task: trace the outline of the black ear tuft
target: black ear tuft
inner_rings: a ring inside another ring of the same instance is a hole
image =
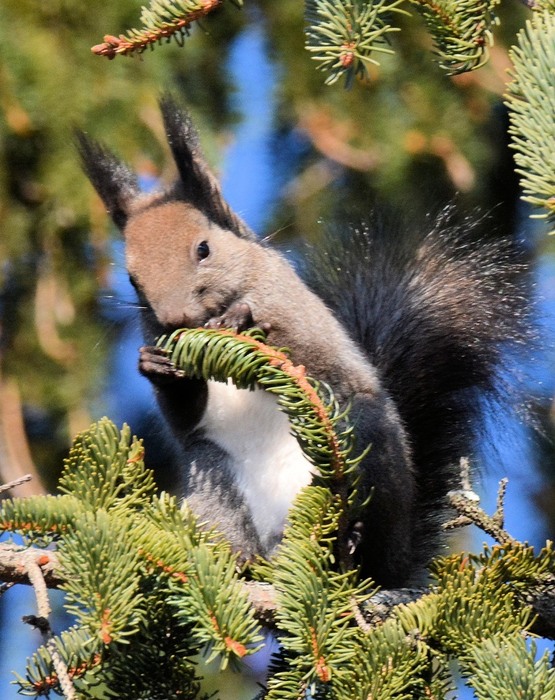
[[[241,237],[256,238],[249,228],[231,209],[224,198],[218,181],[206,163],[201,151],[197,132],[188,113],[179,107],[171,95],[166,94],[159,100],[167,138],[178,170],[185,197],[222,228],[228,229]]]
[[[208,213],[218,205],[228,207],[223,198],[217,180],[206,163],[201,149],[198,134],[189,115],[184,109],[180,108],[172,96],[166,93],[160,100],[160,107],[162,115],[167,139],[173,155],[179,174],[185,197],[200,209]]]
[[[140,191],[136,174],[125,164],[106,148],[80,131],[76,131],[76,137],[77,147],[80,155],[84,170],[106,207],[113,220],[120,229],[124,227],[128,217],[130,203],[139,195]]]
[[[187,112],[181,109],[170,95],[165,93],[160,100],[160,107],[162,115],[167,139],[180,175],[186,194],[195,200],[203,198],[203,189],[207,184],[207,177],[206,168],[200,148],[198,135]]]

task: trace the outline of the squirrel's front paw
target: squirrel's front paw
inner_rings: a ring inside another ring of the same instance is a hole
[[[246,302],[234,302],[221,316],[213,317],[205,323],[205,328],[214,329],[232,329],[239,333],[252,327],[254,323],[250,307]]]
[[[160,385],[167,384],[183,378],[185,374],[176,368],[170,359],[167,352],[162,348],[151,346],[140,347],[139,354],[139,362],[138,367],[141,374],[146,377],[155,384]]]

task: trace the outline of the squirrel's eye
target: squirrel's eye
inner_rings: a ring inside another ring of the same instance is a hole
[[[198,244],[197,249],[197,256],[199,260],[203,260],[203,259],[207,258],[210,253],[210,249],[208,244],[207,241],[203,241]]]

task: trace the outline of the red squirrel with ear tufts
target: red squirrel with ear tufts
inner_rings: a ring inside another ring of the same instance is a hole
[[[163,415],[173,433],[182,466],[176,486],[202,521],[218,527],[244,556],[270,555],[280,540],[288,510],[297,492],[311,480],[312,472],[273,397],[260,390],[239,390],[231,385],[179,376],[164,353],[153,346],[157,337],[175,329],[200,327],[245,329],[260,325],[268,331],[268,344],[289,348],[293,363],[304,365],[309,375],[330,385],[341,404],[350,403],[358,450],[373,445],[360,465],[360,498],[373,494],[360,521],[352,524],[354,555],[362,574],[389,588],[414,582],[438,546],[447,491],[458,483],[459,459],[470,454],[486,396],[495,392],[502,363],[501,345],[523,341],[526,336],[527,309],[525,275],[511,244],[477,240],[471,221],[462,230],[451,223],[449,211],[430,223],[427,233],[409,234],[387,229],[375,221],[328,234],[308,279],[303,281],[284,257],[258,239],[224,201],[218,182],[205,164],[191,120],[167,97],[160,102],[166,133],[180,176],[170,188],[153,194],[141,194],[135,173],[104,148],[81,134],[78,143],[86,172],[125,239],[128,274],[139,298],[146,346],[139,350],[139,370],[152,384]]]

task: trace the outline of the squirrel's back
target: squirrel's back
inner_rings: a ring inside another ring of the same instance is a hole
[[[451,206],[429,222],[428,231],[416,232],[386,224],[377,217],[362,225],[326,232],[322,245],[314,255],[308,280],[367,354],[397,409],[409,439],[419,496],[414,539],[415,571],[435,550],[447,491],[460,486],[460,458],[471,456],[484,419],[482,413],[490,398],[499,398],[506,388],[503,375],[510,346],[526,344],[531,340],[527,266],[520,248],[510,241],[480,234],[484,221],[468,219],[455,225]]]

